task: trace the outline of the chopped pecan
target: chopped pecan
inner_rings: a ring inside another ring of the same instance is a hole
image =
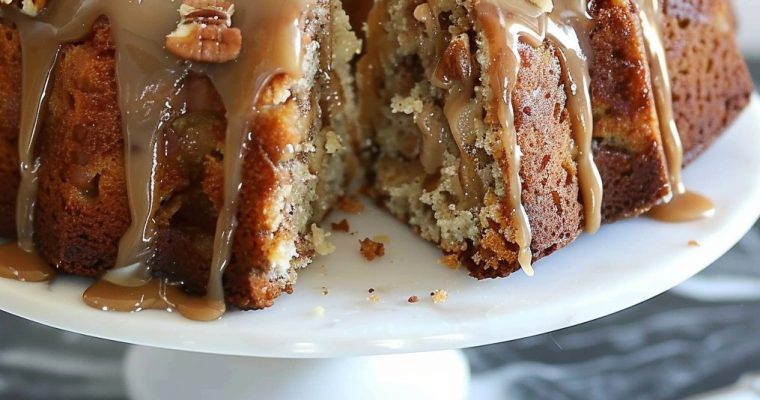
[[[165,43],[167,50],[178,57],[191,61],[211,63],[222,63],[234,60],[238,57],[242,47],[242,35],[240,30],[232,27],[232,17],[234,13],[234,6],[231,2],[224,0],[184,0],[179,10],[181,20],[175,31],[168,35]]]

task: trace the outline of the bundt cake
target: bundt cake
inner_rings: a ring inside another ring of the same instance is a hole
[[[349,62],[360,49],[339,0],[228,1],[224,0],[165,0],[121,1],[101,0],[5,1],[0,12],[0,179],[5,189],[0,197],[0,224],[6,237],[16,236],[22,249],[36,252],[60,272],[102,278],[84,297],[93,306],[110,309],[162,307],[149,299],[162,291],[181,292],[163,282],[180,283],[186,293],[206,296],[179,311],[198,319],[214,319],[224,311],[225,302],[244,310],[268,307],[280,293],[291,291],[297,273],[320,249],[315,245],[323,233],[317,225],[344,190],[352,157],[348,145],[356,130],[352,78]]]
[[[753,84],[734,40],[734,25],[728,0],[343,0],[182,0],[0,0],[0,184],[0,235],[19,242],[0,246],[0,276],[29,280],[46,280],[55,271],[100,278],[84,295],[92,307],[128,311],[146,308],[173,308],[191,319],[208,320],[218,318],[228,304],[244,310],[269,307],[280,294],[290,292],[298,270],[329,249],[318,225],[345,191],[359,162],[365,164],[367,194],[479,278],[504,277],[521,268],[532,274],[532,263],[571,243],[583,231],[594,232],[601,224],[646,213],[661,219],[682,220],[710,213],[710,201],[685,189],[680,169],[709,146],[748,103]],[[361,44],[349,26],[353,25],[365,39],[363,55],[356,63]]]
[[[548,255],[573,241],[583,229],[593,233],[600,223],[638,215],[652,209],[652,216],[673,220],[695,218],[711,212],[710,201],[686,190],[681,180],[681,167],[704,150],[748,103],[753,84],[734,40],[734,24],[727,0],[377,0],[368,16],[366,52],[357,67],[362,132],[367,135],[363,152],[370,165],[371,193],[383,207],[466,265],[475,278],[503,277],[521,268],[531,275],[533,261]]]

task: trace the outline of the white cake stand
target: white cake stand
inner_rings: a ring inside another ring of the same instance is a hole
[[[468,368],[461,354],[450,350],[522,338],[579,324],[625,309],[668,290],[705,268],[728,250],[750,229],[760,214],[760,101],[756,95],[750,107],[717,144],[684,173],[689,188],[709,196],[718,205],[715,217],[685,224],[665,224],[644,217],[607,226],[594,236],[586,236],[538,264],[533,279],[519,273],[508,279],[479,282],[437,263],[441,253],[384,213],[369,206],[361,215],[333,215],[333,219],[348,218],[353,234],[334,233],[331,239],[339,248],[335,254],[318,260],[300,275],[295,294],[281,298],[273,308],[256,312],[231,312],[217,322],[201,323],[155,311],[128,314],[100,312],[84,305],[80,298],[89,281],[61,276],[51,284],[32,284],[0,279],[0,308],[18,316],[77,333],[136,344],[127,360],[127,383],[134,399],[180,398],[353,398],[436,399],[463,398],[467,392]],[[385,257],[371,263],[360,257],[358,239],[380,235],[390,238]],[[448,291],[448,301],[435,305],[429,295],[434,290]],[[369,289],[373,287],[377,302],[368,301]],[[418,303],[408,303],[409,296],[418,296]],[[430,352],[426,354],[392,354]]]

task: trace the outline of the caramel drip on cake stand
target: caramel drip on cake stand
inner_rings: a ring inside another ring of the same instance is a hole
[[[0,245],[0,277],[10,279],[28,282],[42,282],[47,281],[53,278],[55,274],[55,270],[49,265],[47,261],[35,253],[28,252],[15,243],[8,243]]]
[[[491,0],[484,0],[476,4],[476,17],[486,35],[491,55],[489,69],[490,81],[498,103],[498,117],[502,130],[502,139],[508,167],[508,201],[513,211],[512,216],[516,230],[515,239],[519,247],[518,262],[527,275],[533,275],[531,244],[532,238],[529,220],[522,203],[522,185],[520,175],[521,152],[518,145],[512,96],[519,72],[521,59],[518,46],[521,40],[532,47],[539,47],[547,38],[557,45],[561,53],[562,68],[568,92],[568,107],[573,117],[572,125],[579,152],[579,178],[584,204],[587,231],[592,232],[598,229],[601,217],[602,183],[592,155],[591,146],[593,126],[589,90],[589,75],[587,61],[576,31],[588,18],[584,2],[558,2],[556,10],[551,14],[544,13],[541,9],[527,1],[508,2]]]
[[[699,194],[687,190],[682,179],[683,147],[673,113],[671,80],[667,62],[664,38],[661,27],[662,11],[662,0],[637,0],[644,36],[646,48],[649,54],[655,102],[667,160],[672,193],[672,197],[662,204],[656,206],[647,214],[653,218],[668,222],[684,222],[711,216],[715,211],[714,204],[707,198]]]
[[[220,310],[218,305],[209,302],[206,298],[188,295],[179,286],[167,284],[167,280],[156,278],[143,285],[135,287],[118,285],[105,280],[101,280],[86,290],[83,296],[85,303],[92,307],[105,311],[128,312],[136,312],[149,309],[175,311],[187,319],[198,321],[212,321],[220,318],[224,310]]]

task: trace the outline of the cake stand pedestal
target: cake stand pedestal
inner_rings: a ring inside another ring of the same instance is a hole
[[[130,349],[126,361],[125,373],[128,392],[132,400],[187,399],[223,399],[227,400],[260,399],[276,400],[305,399],[326,400],[373,399],[416,400],[426,399],[447,400],[464,400],[467,396],[470,375],[467,362],[461,351],[446,351],[411,354],[323,359],[283,359],[212,355],[135,346]]]
[[[68,331],[154,348],[134,347],[127,360],[127,383],[136,399],[171,398],[282,398],[294,396],[316,398],[420,398],[461,399],[467,391],[468,369],[460,353],[445,351],[523,338],[564,328],[614,313],[651,298],[675,286],[704,269],[739,241],[760,216],[760,103],[755,95],[749,108],[710,150],[684,172],[686,186],[713,199],[717,213],[711,218],[680,224],[665,224],[644,217],[605,226],[594,236],[585,236],[537,264],[534,278],[518,273],[506,280],[474,281],[463,270],[452,270],[437,263],[441,253],[383,212],[369,205],[360,215],[332,215],[333,220],[348,218],[352,233],[333,233],[331,239],[338,248],[335,254],[317,260],[301,274],[294,294],[281,297],[273,308],[254,312],[230,312],[218,321],[203,324],[155,310],[132,314],[102,312],[88,307],[80,299],[90,280],[61,276],[50,283],[34,284],[0,279],[0,310]],[[359,240],[382,235],[387,242],[385,256],[370,263],[359,255]],[[449,294],[446,302],[433,302],[429,294],[437,290]]]

